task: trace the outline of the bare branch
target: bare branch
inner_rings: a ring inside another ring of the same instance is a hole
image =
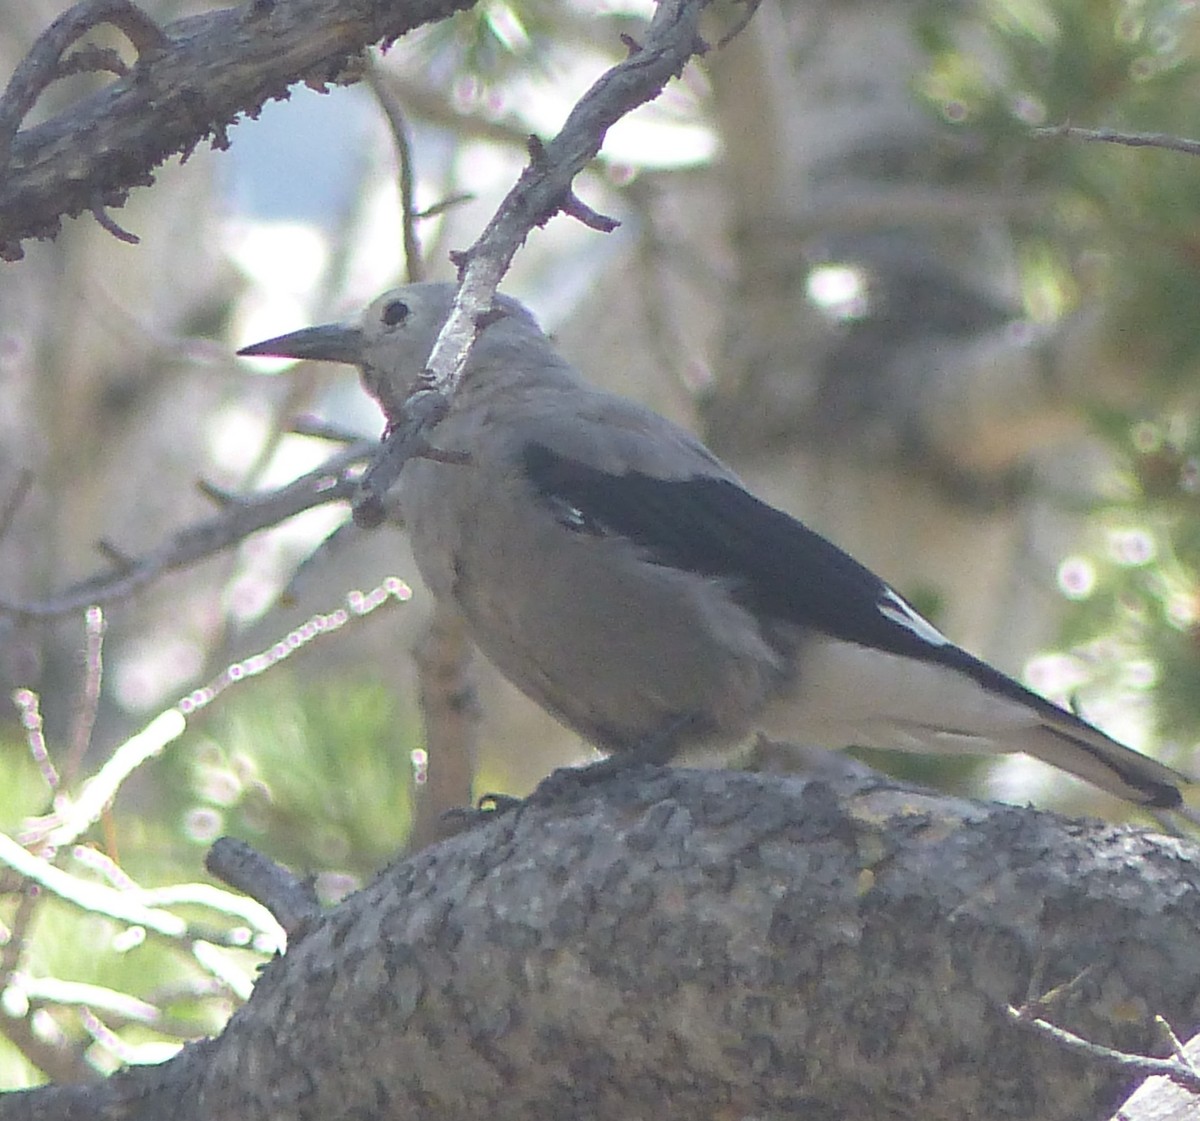
[[[114,566],[123,573],[133,567],[136,561],[114,543],[102,537],[96,543],[96,549]]]
[[[353,590],[346,594],[345,605],[329,613],[317,613],[261,652],[231,664],[205,685],[196,689],[180,700],[176,709],[186,717],[209,705],[225,690],[235,684],[263,673],[317,639],[334,633],[353,620],[367,616],[386,604],[407,602],[412,596],[411,588],[399,577],[389,576],[369,592]]]
[[[103,642],[106,625],[102,609],[92,605],[85,611],[85,645],[83,655],[83,680],[80,692],[73,709],[68,753],[62,767],[63,782],[69,786],[77,774],[92,740],[92,735],[99,709],[103,669]]]
[[[353,444],[361,441],[362,436],[360,432],[340,426],[321,417],[310,415],[302,415],[291,422],[286,429],[290,433],[342,444]]]
[[[286,933],[291,944],[322,912],[310,878],[300,879],[288,869],[256,851],[244,842],[230,837],[221,837],[213,844],[206,857],[205,866],[209,872],[231,886],[245,893],[270,911]]]
[[[21,471],[12,492],[0,509],[0,541],[7,535],[22,504],[32,488],[33,480],[33,472],[26,468]]]
[[[49,790],[54,793],[61,785],[60,775],[49,756],[49,752],[44,733],[44,724],[40,706],[40,696],[32,690],[19,687],[12,695],[13,702],[18,711],[20,722],[24,730],[28,750]]]
[[[377,445],[372,441],[361,441],[338,453],[319,468],[278,489],[224,503],[219,515],[181,530],[161,546],[142,557],[123,558],[117,569],[91,578],[44,601],[28,602],[0,601],[0,614],[19,619],[43,619],[61,616],[128,596],[164,573],[187,566],[218,553],[258,531],[277,524],[311,507],[350,498],[356,491],[355,466],[362,463]]]
[[[698,34],[699,20],[708,0],[660,0],[642,45],[630,42],[630,55],[600,77],[574,107],[558,136],[536,148],[527,167],[473,247],[453,258],[460,269],[460,287],[453,309],[430,355],[429,369],[397,415],[388,415],[390,429],[381,451],[363,479],[361,491],[354,503],[355,520],[364,525],[377,525],[384,515],[383,495],[398,476],[403,464],[423,447],[426,432],[444,416],[482,319],[490,308],[497,285],[533,227],[543,225],[570,202],[573,179],[599,152],[609,127],[634,108],[656,97],[671,78],[679,75],[690,58],[706,49]]]
[[[0,860],[23,876],[61,898],[88,911],[144,927],[149,931],[171,938],[187,938],[189,925],[180,917],[164,910],[148,906],[128,892],[123,892],[73,876],[30,852],[6,835],[0,832]]]
[[[1033,130],[1032,136],[1045,139],[1067,138],[1109,143],[1132,147],[1152,147],[1196,156],[1200,154],[1200,141],[1159,133],[1127,133],[1107,128],[1089,129],[1063,124]]]
[[[445,88],[423,77],[389,69],[381,77],[397,101],[403,105],[408,117],[425,121],[454,132],[458,136],[482,140],[511,148],[523,148],[527,143],[528,128],[523,126],[518,116],[512,112],[493,117],[478,109],[464,109],[446,97]]]
[[[1009,1017],[1016,1023],[1026,1026],[1065,1047],[1099,1061],[1128,1075],[1146,1076],[1159,1075],[1194,1093],[1200,1094],[1200,1074],[1190,1062],[1176,1055],[1169,1058],[1160,1058],[1126,1052],[1095,1043],[1035,1016],[1030,1016],[1022,1009],[1010,1006],[1006,1009]]]
[[[152,183],[152,170],[174,153],[187,154],[208,136],[216,147],[228,146],[226,131],[241,113],[255,116],[269,98],[286,98],[288,86],[301,79],[318,89],[342,75],[346,62],[371,43],[388,44],[414,28],[471,6],[472,0],[295,0],[249,3],[181,20],[160,31],[125,0],[86,0],[54,23],[16,70],[0,106],[0,257],[20,259],[22,239],[54,237],[63,215],[76,216],[97,206],[120,207],[131,188]],[[116,23],[140,52],[131,73],[36,127],[15,131],[43,88],[58,76],[58,62],[69,45],[97,22]],[[6,164],[2,148],[12,146]]]
[[[95,48],[85,49],[68,59],[64,57],[68,49],[80,38],[103,24],[110,24],[123,31],[140,55],[150,56],[169,47],[169,40],[153,21],[129,0],[82,0],[52,22],[15,70],[0,101],[0,172],[7,169],[13,142],[22,121],[47,87],[60,78],[83,69],[99,69],[102,64],[111,69],[117,69],[111,56],[98,56]]]
[[[418,282],[425,279],[425,268],[416,228],[418,217],[414,201],[415,179],[411,142],[404,109],[390,87],[387,78],[375,60],[368,55],[366,66],[366,79],[388,122],[397,155],[399,187],[406,275],[409,282]]]
[[[29,1018],[18,1018],[6,1015],[0,1019],[0,1032],[31,1063],[56,1082],[71,1084],[86,1082],[96,1077],[96,1071],[85,1060],[83,1047],[76,1044],[64,1048],[45,1040],[35,1031]]]
[[[475,195],[469,192],[458,192],[433,204],[429,207],[417,212],[414,217],[420,219],[427,219],[435,217],[455,207],[475,200]]]
[[[112,802],[125,779],[146,761],[158,755],[186,729],[186,718],[176,707],[158,714],[145,728],[122,743],[95,775],[88,779],[78,794],[70,797],[60,793],[56,799],[54,813],[26,822],[22,840],[51,852],[73,843],[97,820]],[[0,860],[28,876],[28,872],[0,856]]]

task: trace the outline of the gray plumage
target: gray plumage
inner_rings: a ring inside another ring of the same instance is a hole
[[[1118,743],[955,646],[882,581],[819,535],[750,495],[727,467],[687,431],[633,402],[590,386],[555,350],[527,309],[509,297],[496,296],[495,314],[480,332],[448,415],[431,433],[436,448],[466,455],[465,463],[415,459],[402,470],[399,499],[421,574],[434,595],[458,605],[480,650],[523,692],[604,752],[643,751],[651,758],[735,745],[758,729],[783,739],[835,748],[853,745],[954,753],[1025,752],[1134,802],[1175,809],[1185,776]],[[359,365],[367,390],[391,405],[403,400],[423,368],[455,294],[452,284],[416,284],[388,292],[369,307],[358,326],[315,327],[247,348],[239,353],[342,361]]]

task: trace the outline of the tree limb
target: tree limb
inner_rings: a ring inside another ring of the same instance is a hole
[[[299,879],[287,869],[252,849],[249,845],[230,837],[221,837],[212,845],[204,865],[211,873],[232,886],[243,890],[271,912],[289,938],[296,938],[320,915],[320,908],[311,879]]]
[[[1072,1119],[1105,1115],[1125,1089],[1118,1073],[1010,1021],[1006,1008],[1045,991],[1039,1014],[1083,1037],[1128,1051],[1150,1052],[1160,1038],[1155,1013],[1187,1032],[1200,996],[1200,873],[1194,846],[1180,840],[1015,808],[948,799],[851,772],[808,778],[644,768],[568,794],[557,804],[526,804],[389,868],[372,885],[318,918],[264,971],[252,998],[217,1039],[192,1046],[160,1068],[132,1070],[95,1086],[42,1089],[0,1099],[2,1121],[83,1117],[186,1121],[278,1118],[556,1119],[771,1117],[795,1116]]]
[[[0,634],[4,629],[5,620],[34,620],[61,617],[92,605],[103,604],[131,595],[166,572],[191,565],[234,546],[256,532],[279,523],[310,508],[351,497],[357,486],[354,470],[376,446],[372,441],[361,441],[333,455],[324,465],[277,489],[247,496],[220,496],[223,509],[212,518],[181,529],[162,545],[140,557],[122,557],[115,571],[99,573],[43,601],[16,602],[0,599]],[[208,493],[216,499],[217,493],[210,487]]]
[[[300,79],[319,89],[340,77],[348,60],[368,45],[381,41],[386,45],[416,27],[472,6],[472,0],[259,0],[175,22],[161,31],[163,38],[138,36],[139,56],[130,73],[45,122],[15,134],[7,167],[3,166],[4,128],[15,129],[39,91],[58,75],[45,71],[88,26],[113,21],[116,9],[137,9],[111,0],[84,0],[48,29],[15,75],[0,105],[0,258],[20,259],[22,239],[55,237],[62,217],[123,204],[131,188],[152,183],[152,170],[174,153],[186,155],[208,136],[216,148],[228,147],[227,130],[242,112],[254,117],[268,99],[288,97],[288,87]]]

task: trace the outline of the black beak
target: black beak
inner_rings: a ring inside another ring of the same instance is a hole
[[[362,357],[363,337],[360,328],[331,324],[303,329],[242,348],[236,352],[241,356],[272,356],[343,363],[358,365]]]

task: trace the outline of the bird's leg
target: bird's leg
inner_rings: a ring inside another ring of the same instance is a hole
[[[523,799],[504,794],[490,793],[481,796],[474,810],[449,810],[446,815],[461,823],[467,816],[474,822],[486,819],[496,813],[503,813],[535,801],[544,804],[555,802],[583,789],[605,781],[612,777],[640,767],[660,767],[669,762],[679,749],[680,742],[701,727],[701,718],[690,715],[675,718],[649,735],[594,762],[582,766],[560,767],[551,772],[528,797]]]
[[[583,766],[557,768],[539,783],[528,799],[543,803],[555,801],[576,791],[586,788],[637,768],[664,766],[677,754],[681,743],[700,728],[703,718],[691,714],[674,718],[653,732],[599,760]]]

